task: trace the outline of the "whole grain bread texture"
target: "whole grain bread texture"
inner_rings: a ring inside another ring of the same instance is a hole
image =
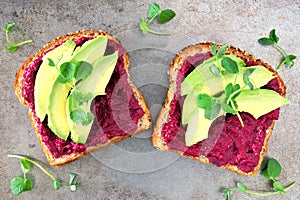
[[[32,125],[35,130],[38,140],[50,164],[54,166],[60,166],[75,160],[83,156],[100,148],[104,147],[122,140],[135,135],[151,127],[151,120],[150,111],[141,93],[132,82],[129,75],[128,71],[130,66],[130,61],[128,53],[125,51],[123,55],[124,63],[124,68],[128,76],[127,80],[133,91],[135,97],[142,108],[145,114],[139,119],[136,130],[129,135],[121,136],[116,136],[110,139],[105,143],[87,147],[85,152],[68,154],[58,158],[54,157],[43,142],[40,134],[38,130],[37,125],[34,114],[30,108],[29,103],[25,99],[22,93],[22,89],[24,85],[24,80],[23,75],[24,71],[30,64],[33,61],[42,55],[43,53],[48,51],[61,44],[67,40],[72,40],[74,41],[83,37],[88,37],[107,36],[109,40],[113,41],[117,44],[121,44],[119,40],[110,34],[106,32],[99,30],[100,31],[92,30],[83,30],[73,33],[69,33],[66,35],[58,37],[51,42],[48,43],[34,55],[30,56],[22,65],[18,70],[16,74],[14,85],[15,93],[20,102],[24,105],[29,107],[29,111],[28,112]]]
[[[204,42],[191,45],[181,50],[174,58],[171,64],[168,72],[169,76],[170,86],[165,99],[164,104],[158,116],[154,129],[152,139],[153,144],[158,150],[165,151],[170,151],[179,153],[181,156],[190,158],[196,160],[200,162],[212,164],[203,154],[198,157],[190,156],[185,156],[183,152],[176,150],[172,150],[168,148],[161,133],[163,125],[169,121],[170,105],[176,91],[176,81],[178,73],[183,63],[189,56],[193,56],[197,53],[203,53],[210,52],[210,47],[215,44],[211,42]],[[286,91],[286,87],[283,82],[281,78],[278,74],[272,67],[262,60],[258,59],[254,56],[249,54],[247,51],[243,51],[238,48],[229,45],[226,53],[234,54],[238,57],[250,62],[252,61],[267,68],[278,80],[280,84],[280,88],[282,89],[282,96],[285,96]],[[268,142],[272,133],[273,128],[276,120],[273,120],[272,125],[268,128],[262,149],[260,153],[260,156],[258,164],[253,171],[246,173],[239,169],[238,166],[232,165],[221,166],[221,168],[225,168],[236,173],[251,176],[255,176],[258,172],[264,155],[267,151],[268,147]],[[222,45],[217,45],[219,49]]]

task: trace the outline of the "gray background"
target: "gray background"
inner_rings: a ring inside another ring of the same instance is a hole
[[[166,71],[175,53],[188,44],[207,40],[225,43],[245,49],[273,66],[277,66],[282,55],[274,48],[261,46],[257,41],[259,37],[268,35],[269,31],[275,27],[280,38],[279,44],[290,53],[295,53],[299,58],[300,35],[300,1],[285,1],[241,1],[237,0],[225,1],[190,1],[176,0],[168,2],[158,1],[162,8],[170,8],[176,11],[177,15],[171,22],[163,25],[153,23],[153,29],[166,29],[173,34],[164,38],[150,35],[144,36],[136,29],[142,16],[146,16],[151,1],[96,1],[92,0],[68,1],[43,1],[3,0],[0,9],[0,23],[1,27],[13,21],[25,32],[27,38],[33,39],[34,43],[21,47],[16,53],[8,53],[5,49],[6,45],[4,30],[1,35],[0,80],[1,80],[0,111],[1,116],[0,125],[1,138],[0,143],[0,199],[221,199],[223,187],[234,187],[236,181],[246,183],[250,189],[268,190],[267,183],[261,175],[254,177],[245,177],[210,165],[204,164],[185,158],[178,158],[177,154],[157,152],[151,145],[151,131],[147,131],[136,137],[119,143],[109,148],[103,149],[67,165],[59,167],[50,167],[41,149],[27,115],[27,108],[21,105],[15,96],[13,86],[15,73],[28,56],[34,54],[48,42],[61,35],[84,29],[105,30],[117,36],[125,46],[131,57],[131,77],[143,93],[152,110],[154,120],[163,101],[168,85]],[[283,170],[279,178],[285,185],[294,181],[300,182],[299,161],[300,120],[299,97],[300,90],[299,83],[300,72],[298,58],[294,69],[282,68],[279,72],[287,86],[287,97],[291,101],[290,105],[282,108],[280,119],[276,124],[269,145],[268,157],[275,157],[281,163]],[[79,190],[71,193],[66,187],[56,192],[50,185],[50,180],[38,168],[34,167],[29,175],[34,179],[34,187],[32,191],[23,193],[16,198],[10,191],[9,184],[13,177],[22,175],[18,160],[5,157],[9,153],[22,154],[36,158],[51,172],[57,177],[67,181],[69,173],[73,172],[79,175],[81,183]],[[239,192],[233,193],[233,199],[300,199],[300,189],[298,184],[285,195],[266,198],[260,198]]]

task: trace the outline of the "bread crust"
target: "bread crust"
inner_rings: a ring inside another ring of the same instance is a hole
[[[202,155],[198,157],[190,156],[185,156],[183,152],[175,150],[170,150],[167,146],[161,133],[162,128],[165,123],[169,120],[170,104],[173,98],[174,94],[176,90],[176,82],[177,74],[183,63],[189,56],[192,56],[197,53],[201,53],[210,52],[210,47],[214,44],[211,42],[207,42],[203,43],[198,43],[187,47],[182,50],[176,55],[171,64],[168,72],[170,81],[170,86],[162,108],[157,119],[154,129],[152,138],[153,146],[162,151],[170,151],[179,153],[181,156],[190,158],[196,160],[200,162],[212,164],[206,157]],[[280,84],[280,88],[282,89],[282,96],[285,96],[286,91],[286,87],[283,82],[281,78],[278,74],[272,67],[262,60],[258,59],[254,56],[249,54],[247,51],[243,51],[235,47],[229,46],[227,52],[235,55],[248,61],[252,61],[267,68],[278,80]],[[221,168],[225,168],[231,171],[236,172],[243,175],[255,176],[258,172],[264,155],[267,151],[268,147],[268,142],[272,134],[272,131],[275,123],[274,119],[271,125],[266,132],[266,136],[264,142],[264,144],[260,153],[260,158],[258,164],[252,172],[246,173],[241,170],[236,166],[227,164],[226,166],[221,166]],[[222,45],[221,44],[217,46],[219,49]]]
[[[118,136],[114,137],[103,144],[89,147],[87,147],[86,151],[82,153],[74,153],[62,156],[63,157],[57,158],[53,157],[53,156],[44,143],[38,130],[38,125],[35,119],[34,114],[30,108],[28,112],[32,125],[36,133],[38,140],[41,145],[42,149],[46,156],[50,164],[54,166],[60,166],[75,160],[85,155],[98,149],[135,135],[151,127],[151,118],[149,109],[141,93],[133,84],[130,78],[128,71],[130,66],[130,61],[129,56],[126,51],[123,55],[124,63],[124,68],[128,76],[127,80],[129,84],[132,88],[135,96],[139,104],[142,108],[145,114],[139,119],[138,124],[138,128],[134,132],[129,135],[122,136]],[[16,74],[14,85],[15,93],[20,102],[24,105],[29,107],[29,102],[26,101],[22,93],[22,89],[24,85],[24,81],[23,76],[25,70],[30,64],[33,61],[40,57],[43,53],[48,51],[52,49],[56,46],[68,40],[76,40],[85,37],[107,36],[109,40],[111,40],[118,44],[122,44],[115,37],[108,33],[100,30],[99,31],[91,30],[82,30],[59,37],[52,41],[48,43],[40,50],[34,55],[30,56],[22,65],[18,70]]]

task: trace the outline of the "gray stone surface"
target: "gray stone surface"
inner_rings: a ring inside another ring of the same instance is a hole
[[[251,0],[247,1],[232,0],[228,1],[191,1],[175,0],[170,2],[158,1],[162,8],[170,8],[176,11],[177,15],[172,21],[164,25],[153,24],[154,29],[166,29],[172,32],[172,36],[160,37],[150,35],[144,36],[137,30],[140,18],[146,15],[150,1],[146,0],[140,1],[127,0],[117,1],[74,0],[64,1],[2,0],[0,10],[0,24],[2,28],[6,23],[14,21],[20,29],[24,31],[27,38],[33,39],[34,43],[21,47],[16,53],[8,53],[5,49],[6,45],[4,30],[1,35],[0,80],[0,111],[1,115],[0,126],[1,137],[0,142],[0,199],[194,199],[221,199],[223,187],[234,187],[236,181],[244,182],[252,189],[267,190],[267,184],[261,175],[254,177],[245,177],[210,165],[204,164],[185,158],[179,158],[176,154],[158,152],[152,147],[150,139],[151,131],[146,131],[139,136],[119,143],[61,167],[50,167],[41,149],[27,115],[27,109],[19,103],[15,96],[13,86],[15,73],[28,56],[34,54],[46,43],[61,35],[83,29],[101,29],[116,35],[126,47],[130,54],[132,62],[132,78],[144,94],[151,107],[154,120],[161,105],[168,86],[166,71],[175,53],[187,45],[199,41],[216,41],[233,45],[246,50],[276,67],[281,58],[280,53],[273,48],[260,45],[256,40],[262,36],[267,36],[271,29],[275,28],[280,38],[280,43],[289,53],[293,53],[300,57],[300,2],[291,0],[283,1],[266,0],[262,1]],[[267,156],[277,158],[282,165],[283,169],[280,179],[285,184],[295,181],[300,182],[299,160],[300,98],[300,71],[298,58],[294,69],[282,68],[279,72],[287,86],[287,97],[292,101],[290,105],[282,108],[280,119],[276,124],[269,145]],[[12,153],[28,155],[41,161],[46,168],[61,179],[68,180],[68,174],[74,172],[80,176],[81,185],[78,191],[71,193],[67,187],[56,192],[51,186],[51,181],[37,168],[33,168],[30,174],[34,181],[34,189],[17,197],[10,192],[9,185],[11,179],[22,174],[18,160],[5,156]],[[300,189],[298,184],[285,195],[266,198],[251,196],[239,192],[233,193],[233,199],[300,199]],[[150,74],[143,77],[145,73]]]

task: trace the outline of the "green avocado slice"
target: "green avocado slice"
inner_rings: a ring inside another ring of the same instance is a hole
[[[70,128],[68,123],[68,119],[69,115],[67,115],[66,110],[66,105],[68,96],[73,86],[69,83],[63,84],[59,82],[58,77],[56,79],[50,89],[50,93],[48,97],[48,107],[47,105],[48,122],[49,128],[59,137],[66,140],[70,133]],[[70,61],[72,62],[83,61],[87,62],[92,65],[99,59],[103,56],[106,48],[107,42],[107,36],[98,36],[98,37],[87,42],[82,46],[76,49],[72,56],[66,62]]]
[[[79,143],[85,143],[88,137],[91,128],[93,123],[90,120],[87,125],[85,122],[81,123],[75,123],[71,116],[73,111],[83,111],[87,117],[90,112],[91,103],[94,97],[98,95],[105,95],[105,89],[110,79],[118,59],[118,52],[111,55],[105,56],[97,60],[93,66],[94,67],[93,72],[88,78],[78,84],[76,90],[72,90],[71,95],[67,98],[66,111],[68,122],[71,132],[71,138],[74,142]],[[81,98],[77,98],[75,94],[78,91],[85,96],[92,93],[92,98],[84,103],[79,102]]]
[[[50,67],[47,59],[50,58],[55,62],[58,66],[67,61],[70,59],[76,45],[73,41],[69,40],[68,39],[65,43],[58,47],[47,53],[43,59],[43,61],[37,73],[35,82],[34,93],[34,103],[35,107],[36,115],[42,121],[43,121],[47,113],[47,107],[49,103],[49,96],[52,88],[56,79],[59,74],[58,70],[54,67]]]

